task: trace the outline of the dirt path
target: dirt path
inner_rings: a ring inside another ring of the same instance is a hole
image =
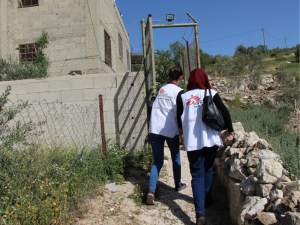
[[[181,151],[182,167],[182,182],[189,186],[180,192],[175,192],[172,168],[172,163],[169,150],[166,146],[165,151],[166,159],[158,181],[156,193],[156,199],[157,203],[153,206],[145,204],[146,195],[149,181],[149,174],[145,171],[132,169],[125,177],[125,181],[122,185],[118,185],[121,191],[113,193],[107,190],[101,188],[99,196],[86,200],[83,207],[87,208],[87,212],[83,214],[75,220],[77,225],[92,225],[136,224],[149,224],[153,225],[160,224],[196,224],[191,185],[191,177],[186,152]],[[214,177],[213,192],[214,203],[210,207],[206,209],[206,213],[207,225],[231,225],[226,189],[220,183],[215,173]],[[143,199],[143,203],[139,204],[135,202],[132,197],[139,192],[134,191],[137,184],[144,194]]]

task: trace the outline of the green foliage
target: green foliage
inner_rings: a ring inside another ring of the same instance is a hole
[[[210,55],[206,53],[201,49],[200,50],[200,56],[201,68],[204,70],[206,70],[207,66],[211,65],[213,62],[213,56]]]
[[[267,140],[272,146],[275,152],[279,154],[282,158],[284,167],[292,174],[300,178],[300,164],[299,141],[299,132],[285,131],[285,126],[289,121],[290,109],[285,106],[281,108],[277,109],[268,108],[250,104],[243,109],[229,108],[229,109],[233,122],[242,122],[246,132],[255,131],[259,137]]]
[[[277,71],[276,75],[278,80],[282,83],[280,91],[278,94],[277,98],[282,101],[286,103],[293,103],[295,100],[299,100],[300,96],[299,89],[299,79],[294,79],[298,77],[299,77],[299,73],[295,72],[290,72],[287,68],[289,65],[286,63],[282,63],[277,70]],[[296,63],[294,65],[298,66]]]
[[[156,50],[155,53],[155,67],[157,79],[157,83],[158,82],[162,84],[165,83],[169,80],[168,73],[169,68],[176,66],[176,62],[170,50],[165,51],[163,50]]]
[[[44,144],[34,142],[35,136],[40,135],[34,129],[37,124],[20,122],[15,119],[16,115],[26,107],[27,103],[16,105],[18,106],[6,107],[7,98],[11,89],[9,86],[6,91],[0,97],[0,197],[1,201],[0,208],[0,224],[5,220],[5,224],[68,224],[72,222],[71,213],[77,213],[81,203],[90,193],[108,180],[117,182],[122,184],[124,168],[134,166],[149,169],[152,162],[152,154],[149,148],[136,152],[130,151],[115,144],[109,144],[107,151],[107,158],[103,155],[101,145],[90,149],[84,148],[79,152],[76,146],[63,147],[60,143]]]
[[[171,53],[176,63],[176,66],[179,66],[179,62],[181,55],[181,54],[184,49],[184,47],[179,43],[181,42],[177,41],[173,43],[172,43],[169,45]]]
[[[46,31],[42,31],[41,35],[35,42],[35,47],[38,49],[36,57],[36,61],[32,62],[21,62],[12,59],[6,60],[0,58],[0,81],[17,80],[23,79],[42,78],[48,76],[48,69],[50,66],[50,60],[46,56],[43,50],[46,49],[49,43],[49,35]]]
[[[278,58],[278,53],[277,52],[273,52],[273,54],[272,52],[270,56],[273,58]]]

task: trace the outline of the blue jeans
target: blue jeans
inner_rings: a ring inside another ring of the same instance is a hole
[[[205,215],[205,202],[208,202],[212,200],[211,197],[212,177],[213,171],[213,167],[217,151],[219,147],[217,146],[209,147],[210,148],[205,147],[200,150],[190,151],[187,152],[188,159],[190,164],[190,170],[192,177],[192,181],[191,181],[193,193],[195,209],[196,213],[200,213]]]
[[[150,175],[150,179],[149,190],[151,189],[155,191],[156,190],[156,186],[160,171],[163,165],[164,161],[164,142],[166,141],[171,152],[171,156],[173,165],[173,174],[175,183],[175,187],[179,187],[181,184],[181,163],[180,154],[179,139],[179,135],[177,135],[173,138],[166,137],[161,135],[151,133],[150,132],[149,137],[151,143],[154,160],[151,170]]]

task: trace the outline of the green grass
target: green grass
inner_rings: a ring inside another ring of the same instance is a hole
[[[299,132],[293,132],[289,130],[285,131],[285,125],[289,122],[289,118],[290,112],[288,107],[283,107],[279,109],[275,109],[254,105],[247,105],[244,109],[230,108],[229,109],[233,122],[241,122],[244,127],[246,132],[255,131],[260,138],[266,139],[272,146],[274,151],[280,155],[283,161],[283,165],[290,173],[290,177],[293,178],[300,177],[300,164],[299,141]]]

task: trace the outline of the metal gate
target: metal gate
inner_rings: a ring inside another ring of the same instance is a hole
[[[152,25],[152,17],[150,13],[148,16],[146,25],[144,20],[141,21],[142,30],[143,52],[145,74],[146,84],[146,91],[147,113],[148,123],[149,125],[150,115],[149,107],[148,103],[154,93],[156,94],[156,84],[155,61],[154,49],[153,34],[153,28],[157,28],[180,27],[194,27],[195,39],[195,46],[196,44],[195,51],[197,60],[197,68],[200,68],[200,50],[198,32],[198,24],[196,20],[188,13],[187,14],[195,23],[175,24],[170,24]]]

